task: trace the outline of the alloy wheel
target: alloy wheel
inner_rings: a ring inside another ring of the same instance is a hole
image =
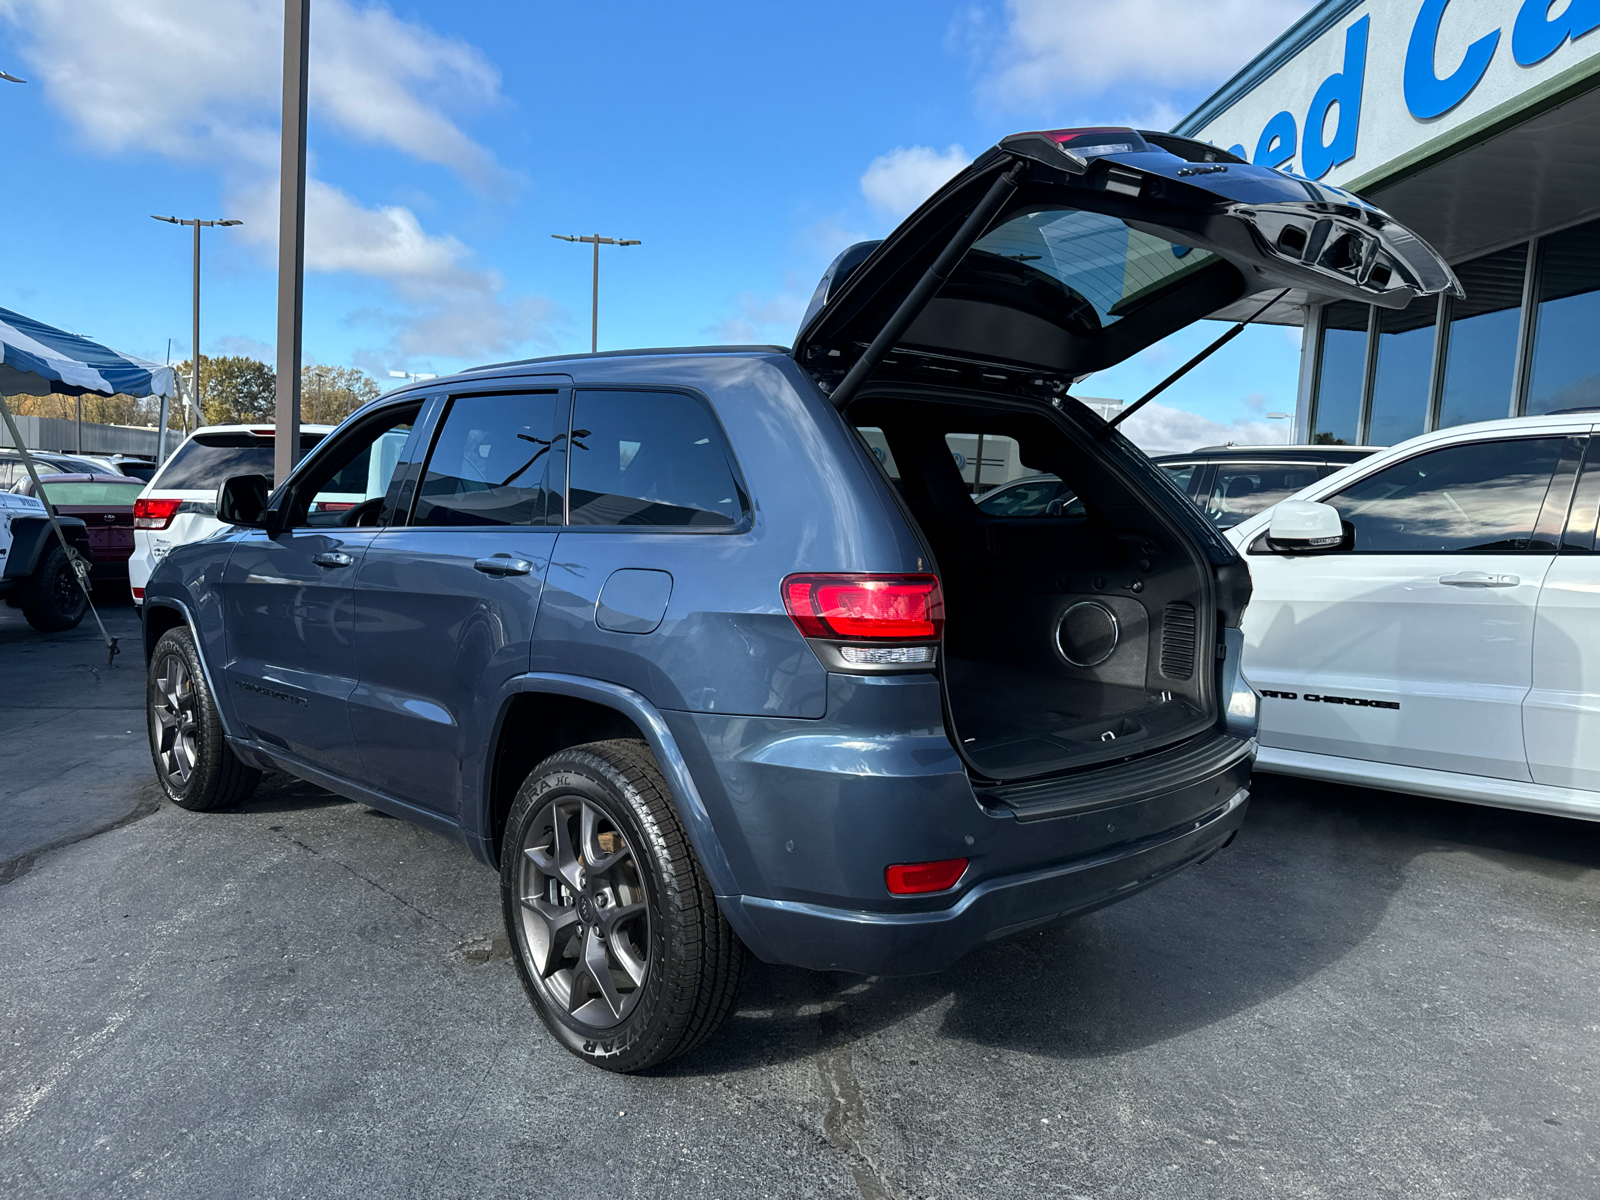
[[[638,859],[624,831],[590,800],[571,795],[550,801],[530,824],[521,852],[520,905],[529,972],[550,1003],[580,1025],[599,1030],[617,1026],[631,1014],[643,992],[650,966],[650,919]]]
[[[152,716],[155,722],[157,739],[156,755],[163,773],[176,788],[186,786],[196,766],[197,699],[188,668],[178,655],[169,655],[163,662],[160,676],[156,681],[156,697],[152,705]]]

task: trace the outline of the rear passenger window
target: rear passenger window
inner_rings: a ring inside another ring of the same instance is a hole
[[[556,422],[558,393],[553,391],[455,397],[451,400],[422,479],[412,524],[418,526],[542,525],[546,523],[547,473]],[[551,520],[559,523],[559,512]]]
[[[1229,528],[1315,482],[1320,477],[1316,464],[1225,464],[1218,464],[1205,505],[1205,510],[1219,528]]]
[[[570,447],[569,524],[591,526],[722,527],[735,525],[744,515],[744,499],[733,474],[730,454],[712,414],[696,399],[683,393],[654,391],[582,390],[575,397]]]

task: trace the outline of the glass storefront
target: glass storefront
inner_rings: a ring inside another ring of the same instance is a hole
[[[1310,429],[1313,443],[1391,445],[1430,429],[1500,418],[1519,412],[1535,415],[1600,404],[1600,220],[1538,238],[1534,320],[1524,321],[1523,307],[1529,251],[1527,242],[1453,266],[1467,295],[1441,305],[1428,299],[1399,312],[1342,301],[1323,308]],[[1442,371],[1435,377],[1434,360],[1440,310],[1448,323]],[[1519,372],[1527,380],[1519,396]]]
[[[1368,316],[1368,306],[1350,302],[1337,302],[1324,309],[1324,327],[1312,442],[1319,444],[1353,444],[1357,442],[1365,375]]]
[[[1451,304],[1444,384],[1439,420],[1440,428],[1509,416],[1515,380],[1516,354],[1527,253],[1526,246],[1516,246],[1460,265],[1455,269],[1467,296]]]
[[[1543,414],[1569,408],[1600,405],[1600,348],[1596,344],[1600,328],[1600,222],[1594,222],[1542,239],[1540,247],[1539,291],[1526,411],[1530,414]]]
[[[1376,364],[1371,397],[1368,430],[1364,439],[1367,444],[1390,445],[1424,432],[1428,411],[1437,301],[1429,297],[1413,303],[1404,310],[1378,310]]]

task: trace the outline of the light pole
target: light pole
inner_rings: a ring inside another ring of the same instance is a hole
[[[591,353],[597,352],[598,296],[599,272],[599,249],[601,245],[634,246],[642,244],[639,239],[621,239],[603,238],[598,235],[582,236],[551,234],[553,238],[570,242],[591,243],[593,247],[592,321],[591,328]]]
[[[152,219],[178,225],[187,225],[193,227],[193,291],[191,389],[197,411],[200,406],[200,230],[202,226],[215,227],[230,227],[242,224],[238,219],[213,220],[181,219],[171,216],[152,215]],[[168,399],[163,395],[160,408],[157,454],[158,463],[165,460],[167,413]]]
[[[1289,420],[1293,415],[1288,413],[1277,412],[1264,414],[1267,419],[1272,420]],[[1292,444],[1293,438],[1293,428],[1292,423],[1287,427],[1288,432],[1286,444]]]
[[[405,379],[412,382],[432,380],[437,378],[437,373],[418,373],[390,370],[388,374],[390,378],[399,379]]]

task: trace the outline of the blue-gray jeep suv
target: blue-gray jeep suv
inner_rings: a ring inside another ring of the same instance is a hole
[[[618,1071],[652,1066],[706,1038],[732,1011],[746,959],[880,975],[937,971],[980,944],[1115,901],[1219,850],[1245,817],[1256,698],[1238,674],[1239,620],[1250,590],[1246,567],[1160,469],[1069,393],[1071,384],[1197,319],[1286,290],[1397,306],[1455,285],[1432,251],[1359,199],[1177,138],[1120,129],[1015,135],[983,155],[885,240],[848,249],[823,278],[794,346],[641,351],[501,364],[411,386],[366,406],[327,438],[273,491],[259,474],[229,478],[216,501],[227,531],[169,552],[145,592],[150,741],[165,794],[191,810],[239,802],[265,769],[284,771],[456,839],[499,871],[508,931],[525,989],[552,1033],[584,1059]],[[1078,502],[1021,516],[991,513],[974,501],[1005,482],[1046,473],[1064,481]]]

